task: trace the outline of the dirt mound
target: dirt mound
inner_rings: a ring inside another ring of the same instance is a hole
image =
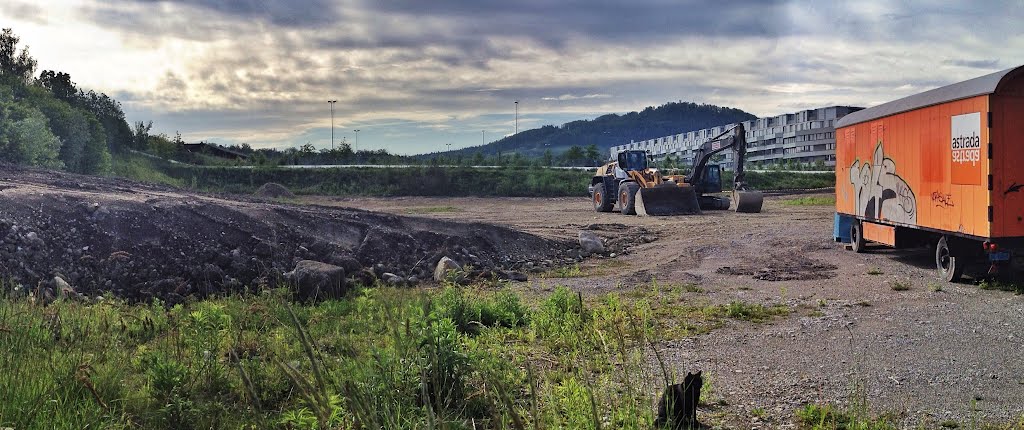
[[[187,296],[256,289],[274,285],[301,260],[315,260],[344,267],[347,276],[361,278],[394,274],[409,283],[429,279],[435,264],[443,255],[474,268],[504,273],[520,270],[526,263],[547,260],[563,262],[575,261],[577,251],[573,242],[552,240],[498,226],[407,217],[350,209],[275,204],[249,199],[232,200],[116,179],[90,177],[0,165],[0,278],[25,289],[53,290],[57,274],[80,293],[108,291],[127,298],[143,300],[157,296],[173,304]]]
[[[830,279],[836,276],[837,266],[797,254],[783,254],[779,253],[766,259],[762,259],[738,266],[725,266],[716,270],[718,274],[749,276],[760,280],[775,281],[812,280]]]
[[[272,183],[267,183],[257,189],[254,195],[258,197],[269,198],[294,198],[295,196],[290,190],[283,185],[271,182]]]

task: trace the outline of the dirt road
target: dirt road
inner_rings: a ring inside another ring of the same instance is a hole
[[[627,252],[612,259],[592,258],[582,264],[582,277],[534,280],[516,287],[536,292],[560,283],[587,294],[632,290],[658,283],[697,283],[703,292],[684,294],[683,300],[712,303],[742,302],[787,305],[793,312],[766,325],[735,321],[710,333],[661,345],[677,373],[700,368],[712,376],[715,393],[725,399],[727,414],[741,419],[732,425],[754,428],[787,428],[794,411],[805,403],[847,402],[853,397],[866,400],[876,412],[892,412],[908,426],[921,422],[930,429],[949,419],[965,424],[975,419],[1002,421],[1021,418],[1024,407],[1024,296],[1002,291],[980,289],[977,285],[941,283],[935,279],[932,250],[902,251],[876,249],[862,255],[847,251],[831,241],[833,209],[829,206],[792,206],[783,203],[789,197],[769,197],[761,214],[709,212],[702,216],[640,218],[592,211],[586,197],[542,199],[520,198],[494,199],[461,198],[309,199],[319,204],[351,207],[440,219],[494,223],[555,239],[571,240],[586,225],[609,239],[623,241],[620,232],[628,228],[651,237],[634,241]]]

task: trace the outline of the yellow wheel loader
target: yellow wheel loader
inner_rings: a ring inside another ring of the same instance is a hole
[[[722,191],[721,167],[716,164],[709,164],[712,156],[729,149],[734,150],[736,163],[733,192],[737,212],[760,212],[763,204],[763,194],[758,191],[748,190],[744,182],[744,166],[746,149],[745,132],[743,124],[736,124],[733,128],[709,140],[696,150],[692,172],[688,175],[664,175],[650,164],[648,154],[642,150],[626,150],[618,153],[617,160],[600,167],[593,178],[589,189],[595,210],[599,212],[611,212],[617,203],[620,211],[624,214],[647,216],[698,214],[703,210],[728,210],[732,204],[730,198],[711,195]]]

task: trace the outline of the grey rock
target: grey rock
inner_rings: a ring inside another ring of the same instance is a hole
[[[445,280],[448,272],[461,269],[461,267],[458,263],[451,259],[447,257],[442,257],[438,262],[433,275],[433,279],[438,282],[441,282]]]
[[[508,278],[513,281],[520,282],[524,282],[528,281],[528,276],[520,272],[513,271],[509,271],[508,273],[507,271]]]
[[[318,300],[342,297],[346,291],[345,272],[342,267],[311,260],[303,260],[298,262],[293,270],[284,274],[285,278],[292,284],[297,300]]]
[[[404,279],[402,277],[392,273],[387,272],[382,274],[381,279],[385,281],[388,285],[397,285],[403,283]]]
[[[66,297],[75,295],[75,291],[73,287],[64,279],[60,275],[53,277],[54,286],[58,293],[61,297]]]
[[[605,251],[603,243],[600,237],[592,232],[583,230],[579,232],[579,243],[584,252],[588,254],[601,253]]]
[[[273,247],[268,243],[264,241],[259,241],[253,248],[253,253],[259,256],[268,257],[272,256],[273,252]]]

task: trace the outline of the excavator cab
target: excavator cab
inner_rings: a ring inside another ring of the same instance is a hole
[[[722,188],[721,169],[719,165],[715,164],[706,166],[699,184],[699,193],[718,193],[722,192]]]

